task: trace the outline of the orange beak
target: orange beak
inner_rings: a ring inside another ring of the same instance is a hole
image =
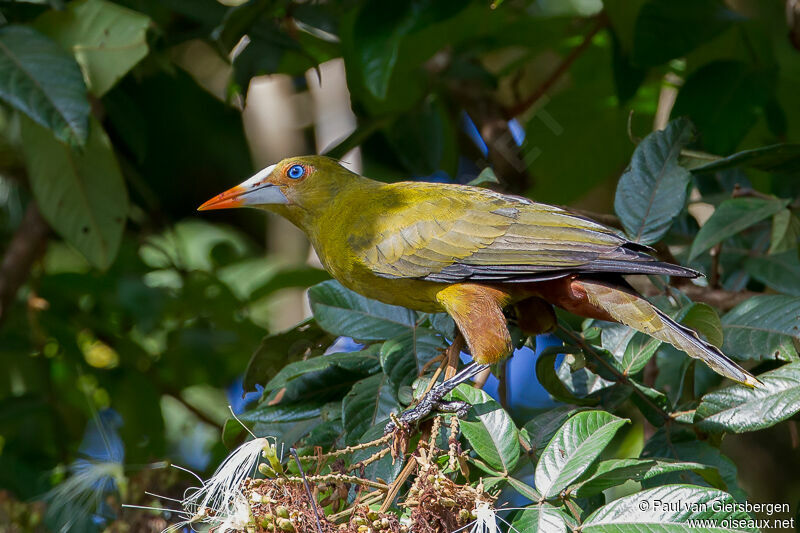
[[[197,208],[198,211],[232,208],[241,207],[245,205],[242,197],[246,190],[242,185],[238,185],[218,195],[207,201]]]
[[[249,179],[209,200],[198,207],[198,211],[232,208],[247,206],[257,207],[266,205],[287,204],[290,202],[279,187],[268,180],[270,173],[274,170],[275,164],[260,171]]]

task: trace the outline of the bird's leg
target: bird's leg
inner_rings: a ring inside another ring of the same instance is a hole
[[[475,362],[469,365],[448,379],[434,386],[419,402],[415,407],[401,414],[400,421],[407,423],[416,423],[429,414],[435,409],[465,415],[470,405],[463,402],[442,402],[443,397],[461,383],[473,377],[485,369],[491,364],[507,356],[514,350],[502,310],[509,300],[509,294],[497,288],[476,284],[463,283],[448,286],[437,293],[437,300],[454,320],[465,340]],[[455,340],[449,351],[449,367],[453,369],[457,366],[459,349]],[[389,423],[385,428],[386,434],[395,430],[395,423]]]
[[[443,401],[444,397],[460,384],[470,379],[490,366],[486,364],[479,364],[473,362],[460,371],[453,377],[433,386],[429,392],[423,396],[415,407],[404,412],[398,417],[400,422],[412,425],[420,421],[434,411],[454,413],[463,418],[471,405],[466,402],[460,401]],[[393,432],[396,428],[395,422],[390,422],[385,426],[384,435]]]

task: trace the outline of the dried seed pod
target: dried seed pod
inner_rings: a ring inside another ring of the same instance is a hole
[[[450,507],[454,507],[456,505],[456,501],[454,499],[447,497],[441,497],[439,501],[442,506],[450,508]]]

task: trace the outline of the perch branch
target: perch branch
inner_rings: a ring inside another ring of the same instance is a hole
[[[0,264],[0,325],[7,316],[8,309],[12,307],[18,291],[27,279],[35,262],[45,251],[47,239],[50,229],[48,224],[42,217],[35,203],[31,202],[3,257],[2,264]]]

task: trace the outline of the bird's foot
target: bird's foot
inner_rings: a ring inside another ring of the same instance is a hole
[[[459,384],[468,380],[489,366],[472,363],[466,367],[452,378],[444,381],[433,386],[430,391],[421,398],[415,407],[405,411],[385,426],[384,435],[394,432],[398,427],[395,420],[406,427],[410,427],[416,424],[433,412],[453,413],[460,418],[465,417],[470,407],[469,403],[462,401],[446,401],[442,399]]]

